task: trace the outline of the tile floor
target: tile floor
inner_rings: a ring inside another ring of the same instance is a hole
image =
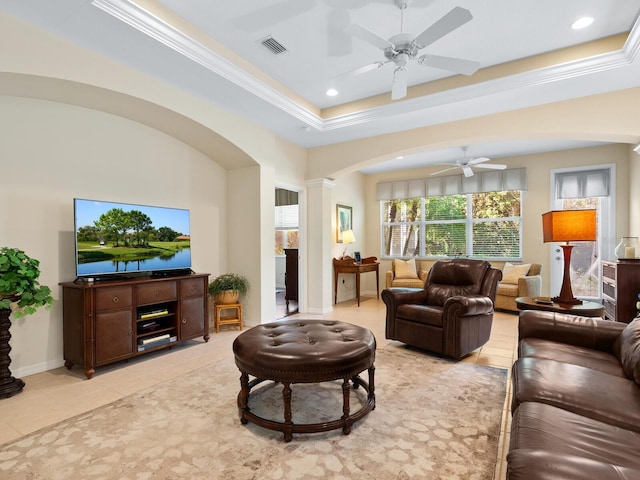
[[[237,328],[231,327],[216,334],[212,324],[211,338],[207,344],[200,340],[191,341],[173,348],[100,368],[91,380],[85,379],[81,368],[75,367],[70,371],[63,367],[23,378],[27,386],[19,395],[5,399],[0,399],[0,445],[52,424],[109,403],[144,388],[170,379],[216,361],[231,354],[231,343],[239,332]],[[517,354],[517,315],[496,312],[490,340],[485,346],[468,356],[462,361],[509,369]],[[366,327],[373,331],[380,349],[389,343],[384,336],[385,305],[374,297],[363,296],[360,308],[355,300],[343,302],[335,306],[331,313],[324,315],[298,314],[305,318],[323,318],[341,320]],[[503,416],[495,480],[505,479],[505,458],[508,447],[511,416],[509,410],[511,385],[509,378]]]

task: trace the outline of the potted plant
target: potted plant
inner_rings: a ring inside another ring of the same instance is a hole
[[[15,248],[1,247],[0,252],[0,377],[2,381],[0,385],[0,398],[6,398],[21,392],[25,384],[22,380],[12,376],[9,368],[11,361],[9,354],[11,350],[9,342],[11,337],[10,330],[11,323],[10,318],[12,303],[16,307],[13,312],[16,317],[22,317],[34,313],[39,307],[52,308],[53,300],[50,288],[39,284],[38,279],[40,275],[39,261],[31,258],[23,251]]]
[[[215,303],[220,304],[228,304],[237,303],[239,295],[248,293],[249,283],[246,277],[232,273],[225,273],[213,279],[209,284],[208,291],[213,298]]]
[[[31,258],[23,251],[16,248],[0,247],[0,309],[10,309],[12,303],[16,302],[16,307],[13,313],[18,318],[35,313],[38,308],[43,307],[50,309],[54,303],[50,288],[39,284],[38,279],[40,275],[39,261]]]

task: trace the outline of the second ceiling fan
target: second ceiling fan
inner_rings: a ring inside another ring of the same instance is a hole
[[[418,64],[446,70],[458,74],[470,75],[476,72],[480,66],[478,62],[451,57],[426,54],[416,58],[420,50],[428,46],[470,21],[473,17],[469,11],[460,7],[455,7],[436,22],[417,36],[403,32],[405,10],[409,7],[411,0],[393,0],[395,4],[401,11],[401,33],[393,36],[387,40],[361,25],[353,24],[348,27],[348,32],[360,39],[383,50],[385,60],[378,61],[358,68],[335,77],[337,79],[342,79],[362,74],[379,68],[392,62],[395,66],[392,89],[392,100],[404,98],[407,94],[408,76],[408,64],[413,59],[417,59]]]
[[[483,163],[491,160],[486,157],[467,158],[466,154],[467,148],[462,146],[463,158],[455,161],[455,163],[441,163],[436,165],[451,165],[451,167],[429,174],[432,175],[437,175],[449,171],[457,169],[461,169],[465,177],[470,177],[474,175],[472,167],[497,170],[503,170],[507,168],[507,166],[503,164],[491,164]]]

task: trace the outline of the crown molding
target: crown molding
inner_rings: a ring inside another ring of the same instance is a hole
[[[548,84],[625,67],[631,65],[638,56],[640,49],[640,19],[633,27],[622,50],[599,55],[446,91],[325,119],[321,117],[265,83],[241,69],[231,62],[136,4],[131,0],[91,0],[93,5],[236,85],[318,131],[330,131],[385,119],[395,116],[488,95]]]
[[[163,44],[207,69],[233,83],[259,98],[265,101],[314,128],[321,130],[323,122],[322,118],[238,67],[228,60],[175,28],[156,16],[129,0],[92,0],[91,4],[157,41]]]

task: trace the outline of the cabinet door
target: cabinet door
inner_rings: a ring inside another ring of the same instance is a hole
[[[205,335],[205,317],[206,313],[205,306],[205,297],[194,297],[192,298],[182,299],[181,303],[180,312],[181,313],[179,321],[180,329],[180,341]]]
[[[133,353],[133,317],[131,309],[105,312],[97,312],[95,319],[95,362],[97,365],[128,357]]]

